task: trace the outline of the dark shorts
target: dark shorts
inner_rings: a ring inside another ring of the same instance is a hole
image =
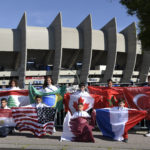
[[[0,137],[6,137],[7,135],[11,133],[14,128],[15,127],[0,127]]]
[[[149,134],[150,132],[150,120],[146,120],[146,125],[148,129]]]

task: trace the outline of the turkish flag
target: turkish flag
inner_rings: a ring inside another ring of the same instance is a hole
[[[146,118],[146,119],[150,120],[150,87],[125,87],[124,90],[124,94],[127,102],[130,108],[133,108],[141,110],[145,110],[149,113],[148,114]]]
[[[101,96],[101,100],[102,104],[100,105],[98,104],[101,104],[97,101],[95,101],[95,107],[96,109],[100,108],[111,107],[118,106],[118,100],[121,99],[125,99],[123,92],[123,88],[121,87],[110,87],[112,88],[108,87],[92,86],[88,86],[89,93],[94,95],[98,95]],[[125,108],[126,107],[128,106],[126,102]]]

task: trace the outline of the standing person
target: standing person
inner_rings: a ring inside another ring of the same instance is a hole
[[[146,125],[148,130],[146,135],[145,133],[146,138],[147,137],[150,137],[150,120],[146,120]],[[148,76],[148,82],[146,86],[149,87],[150,87],[150,76]]]
[[[59,89],[57,87],[53,85],[53,81],[51,77],[50,76],[46,76],[45,79],[43,86],[43,88],[42,92],[46,93],[53,92],[57,91]],[[51,96],[46,96],[44,97],[49,97],[51,99],[52,98],[53,100],[53,95],[49,95]],[[48,105],[47,99],[46,101],[43,97],[43,101]],[[53,132],[56,132],[56,130],[54,126],[53,128]],[[50,104],[53,105],[53,103]]]
[[[113,87],[113,83],[112,79],[108,79],[107,82],[107,87],[109,87],[109,88]]]
[[[46,76],[45,79],[43,86],[43,90],[42,91],[46,93],[51,92],[57,91],[58,88],[55,86],[53,84],[52,78],[50,76]]]
[[[84,83],[80,83],[79,86],[79,90],[76,92],[74,93],[80,96],[80,97],[84,96],[82,97],[87,96],[88,98],[89,94],[89,93],[87,89],[86,88],[86,84]],[[88,113],[91,114],[93,110],[92,108],[88,110]],[[82,105],[79,105],[79,109],[81,106]],[[81,101],[81,103],[82,103],[82,102]]]
[[[10,79],[9,86],[9,90],[20,90],[19,86],[18,85],[18,81],[16,79],[12,79],[11,81]]]
[[[85,83],[80,83],[78,92],[84,94],[84,93],[88,93],[86,89],[86,87]]]
[[[7,89],[5,85],[2,85],[2,86],[1,90],[4,91],[8,90]]]
[[[118,101],[115,94],[116,93],[114,88],[113,90],[113,83],[112,79],[108,79],[107,82],[107,89],[106,94],[107,92],[107,98],[106,105],[104,106],[109,107],[118,106]]]
[[[118,106],[119,107],[115,107],[113,108],[114,110],[123,111],[128,110],[127,106],[126,108],[125,105],[125,100],[123,99],[119,99]],[[125,132],[123,136],[124,139],[123,142],[128,143],[128,132]],[[120,117],[121,117],[121,116],[120,115]],[[122,117],[122,119],[123,119],[123,118]]]

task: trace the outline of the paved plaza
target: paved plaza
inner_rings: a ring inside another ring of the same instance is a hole
[[[121,150],[119,149],[126,150],[130,149],[135,150],[135,149],[142,150],[150,150],[150,136],[149,138],[144,136],[144,134],[147,132],[143,131],[130,131],[129,135],[129,139],[128,143],[112,141],[111,139],[105,138],[102,135],[100,131],[94,131],[93,134],[95,139],[95,143],[89,143],[69,142],[64,142],[66,141],[61,142],[59,141],[62,133],[61,129],[54,134],[52,135],[47,135],[43,137],[39,138],[36,137],[32,135],[33,134],[29,132],[25,132],[19,133],[21,132],[14,132],[16,133],[5,138],[1,138],[0,141],[0,149],[6,150],[7,149],[41,149],[60,150]]]

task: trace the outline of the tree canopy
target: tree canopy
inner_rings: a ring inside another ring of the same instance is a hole
[[[141,39],[142,45],[142,47],[146,50],[150,50],[150,0],[120,0],[120,3],[126,7],[127,9],[127,13],[130,15],[136,15],[139,20],[138,26],[139,30],[139,36],[138,34],[140,41]]]

